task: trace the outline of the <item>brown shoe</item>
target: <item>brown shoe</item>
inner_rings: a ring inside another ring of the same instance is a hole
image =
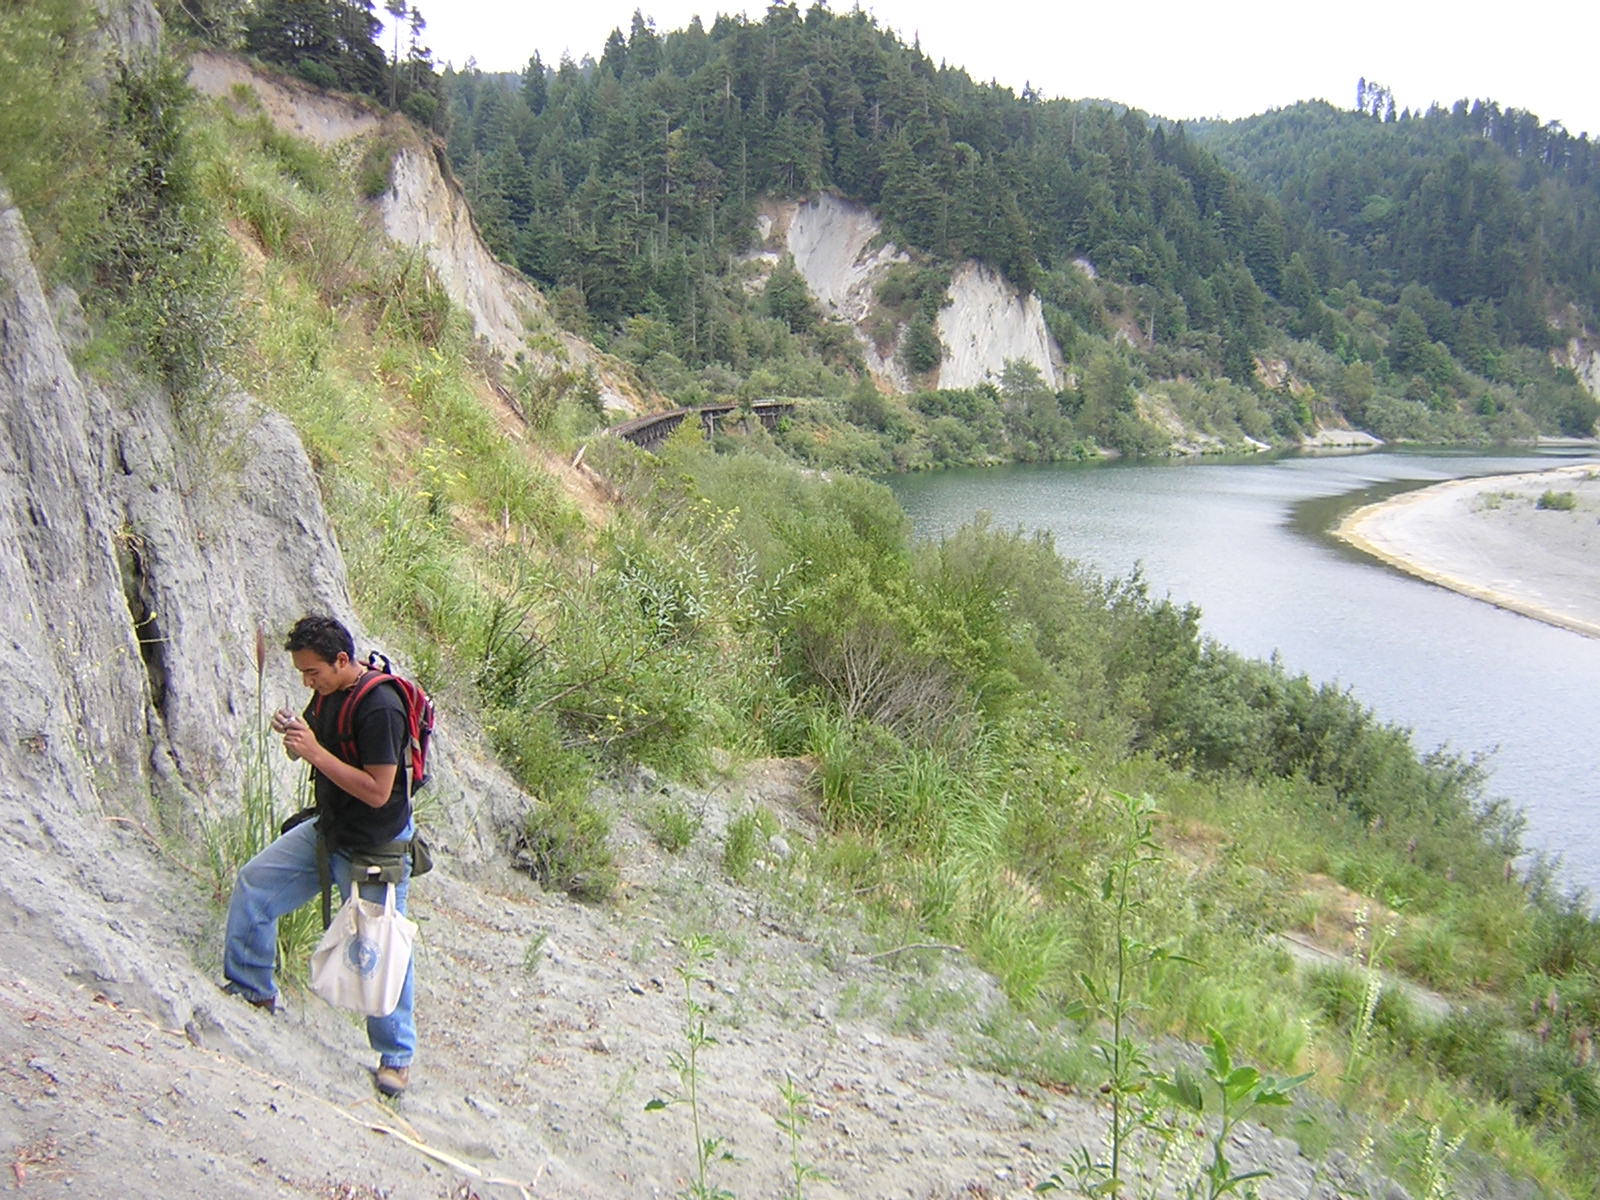
[[[409,1081],[409,1067],[379,1066],[376,1074],[375,1083],[378,1091],[386,1097],[397,1097],[405,1092]]]
[[[251,1005],[271,1013],[276,1013],[278,1009],[277,995],[261,998],[256,998],[249,995],[232,983],[224,985],[223,989],[226,994],[233,995],[245,1000]]]

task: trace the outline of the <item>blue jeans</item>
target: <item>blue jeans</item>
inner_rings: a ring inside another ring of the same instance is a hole
[[[274,974],[278,918],[319,896],[315,822],[307,820],[283,834],[241,868],[229,905],[223,967],[229,989],[255,1002],[276,997]],[[408,968],[398,1005],[389,1016],[367,1018],[368,1043],[379,1053],[381,1066],[405,1067],[411,1063],[415,1049],[413,962]],[[331,875],[343,898],[350,896],[351,862],[347,851],[330,855]],[[395,889],[398,911],[405,913],[411,868],[407,855],[402,880]],[[362,898],[383,902],[386,885],[361,884]],[[398,840],[411,839],[414,828],[408,824]]]

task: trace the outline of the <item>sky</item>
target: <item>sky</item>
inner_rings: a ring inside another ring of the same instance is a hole
[[[1594,63],[1600,48],[1600,1],[1550,0],[1527,5],[1444,4],[1441,0],[1413,0],[1311,5],[1288,0],[1145,0],[1139,3],[1025,0],[863,0],[860,6],[934,59],[1019,91],[1027,83],[1048,98],[1109,98],[1169,118],[1240,117],[1312,98],[1352,107],[1358,77],[1388,85],[1399,109],[1477,98],[1492,99],[1600,139],[1600,91]],[[462,67],[472,57],[484,71],[521,70],[535,51],[552,66],[565,54],[598,58],[610,29],[628,30],[636,7],[663,34],[683,26],[697,13],[708,28],[718,12],[742,12],[760,21],[767,4],[724,0],[588,0],[578,3],[530,3],[526,0],[414,0],[428,24],[423,36],[437,63]],[[829,0],[833,12],[850,11],[855,0]]]

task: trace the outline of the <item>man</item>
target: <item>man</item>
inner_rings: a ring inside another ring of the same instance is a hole
[[[340,713],[369,669],[355,659],[354,640],[345,625],[330,617],[309,615],[296,622],[284,643],[303,682],[315,694],[299,718],[284,708],[273,715],[273,729],[282,735],[289,758],[308,762],[314,775],[317,818],[291,827],[241,869],[228,911],[224,959],[225,989],[269,1011],[277,1005],[274,972],[277,919],[314,898],[320,890],[317,839],[326,838],[331,877],[347,899],[351,887],[352,855],[412,839],[413,831],[411,806],[403,762],[408,739],[404,705],[393,686],[371,687],[353,715],[354,750],[336,735]],[[390,1015],[367,1019],[368,1042],[380,1054],[375,1080],[379,1092],[392,1097],[405,1092],[415,1048],[413,973],[409,966],[398,1005]],[[411,869],[409,855],[401,855],[402,875],[396,889],[397,908],[404,913]],[[361,884],[363,898],[384,901],[384,884]]]

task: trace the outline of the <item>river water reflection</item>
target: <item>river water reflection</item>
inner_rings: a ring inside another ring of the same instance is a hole
[[[1489,454],[1385,451],[1363,454],[959,470],[889,479],[920,537],[939,537],[987,511],[1000,527],[1048,530],[1061,553],[1112,577],[1140,567],[1153,595],[1200,606],[1203,633],[1246,655],[1265,658],[1276,652],[1290,671],[1349,688],[1383,719],[1412,729],[1419,750],[1445,746],[1463,755],[1489,751],[1489,793],[1510,798],[1527,814],[1526,847],[1562,857],[1563,878],[1600,896],[1600,776],[1594,747],[1600,712],[1600,641],[1539,623],[1403,575],[1338,542],[1329,532],[1343,514],[1362,504],[1445,479],[1530,471],[1595,457],[1558,451]]]

